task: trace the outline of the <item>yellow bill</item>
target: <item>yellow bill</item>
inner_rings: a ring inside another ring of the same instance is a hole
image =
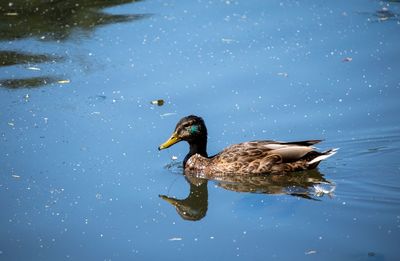
[[[174,132],[170,138],[164,143],[160,145],[158,149],[160,150],[165,149],[177,143],[182,140],[178,137],[177,133]]]

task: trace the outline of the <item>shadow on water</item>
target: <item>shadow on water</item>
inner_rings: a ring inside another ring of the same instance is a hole
[[[29,1],[21,0],[13,1],[0,1],[0,42],[19,40],[23,40],[31,38],[43,41],[59,41],[63,42],[75,37],[90,36],[90,33],[98,27],[115,23],[128,22],[142,19],[148,17],[150,14],[113,14],[105,13],[102,9],[123,4],[138,2],[134,0],[73,0],[69,1],[59,0],[33,0]],[[58,56],[41,53],[29,53],[16,50],[0,50],[0,67],[18,65],[25,65],[47,63],[56,63],[65,61],[65,57]],[[13,89],[22,88],[34,88],[58,82],[63,79],[56,76],[42,75],[35,77],[20,77],[12,75],[12,79],[0,79],[0,87]]]
[[[321,173],[317,170],[309,170],[311,171],[298,172],[282,175],[249,176],[229,176],[221,177],[214,181],[218,187],[231,191],[246,193],[271,194],[277,194],[288,195],[313,200],[319,200],[315,197],[323,195],[316,193],[315,186],[322,184],[331,184],[331,182],[325,179]],[[208,180],[192,176],[186,173],[185,178],[189,185],[189,195],[183,199],[179,199],[161,194],[160,197],[175,207],[177,212],[184,220],[197,221],[205,217],[208,209]]]
[[[25,65],[29,66],[34,64],[47,63],[55,63],[60,62],[64,60],[64,58],[60,56],[43,54],[33,54],[25,52],[11,51],[0,51],[0,67],[10,66],[15,65]],[[62,80],[62,77],[48,76],[41,76],[37,77],[14,78],[10,79],[0,79],[0,87],[11,89],[24,88],[34,88],[58,82]],[[37,67],[27,67],[33,70],[37,70]]]
[[[1,18],[0,29],[0,40],[2,41],[33,37],[43,40],[65,40],[74,32],[78,31],[87,32],[94,30],[98,26],[141,19],[147,17],[147,14],[133,14],[125,15],[109,14],[102,11],[105,8],[128,3],[138,2],[134,0],[72,0],[68,1],[60,0],[32,0],[30,1],[20,0],[14,1],[1,1],[0,6],[0,14]]]
[[[9,89],[26,88],[31,88],[42,87],[42,86],[62,81],[61,78],[49,77],[30,77],[32,78],[14,79],[10,79],[0,80],[0,87],[4,87]]]
[[[12,51],[4,51],[0,50],[0,66],[6,66],[22,64],[32,64],[50,62],[58,62],[63,60],[63,58],[59,56],[43,54],[32,54],[24,52]]]

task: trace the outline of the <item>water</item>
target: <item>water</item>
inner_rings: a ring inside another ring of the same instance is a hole
[[[248,260],[288,259],[339,260],[397,260],[399,256],[400,224],[400,162],[398,158],[400,143],[398,112],[400,92],[399,70],[400,4],[396,1],[188,1],[116,1],[109,1],[23,1],[2,1],[0,27],[0,199],[0,260],[157,260],[213,260],[217,259]],[[229,144],[256,139],[296,140],[309,139],[325,139],[319,149],[340,147],[338,154],[321,164],[318,170],[285,177],[266,177],[249,180],[204,181],[183,177],[180,164],[188,149],[183,143],[160,152],[156,149],[171,133],[177,121],[188,114],[203,115],[209,130],[209,154],[216,153]],[[320,194],[318,185],[334,192]],[[164,99],[164,105],[158,106],[149,102]]]

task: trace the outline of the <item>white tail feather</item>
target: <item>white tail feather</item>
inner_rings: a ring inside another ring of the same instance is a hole
[[[335,148],[330,150],[324,153],[327,153],[325,154],[321,155],[308,162],[309,165],[319,162],[328,158],[335,154],[338,150],[340,148]]]

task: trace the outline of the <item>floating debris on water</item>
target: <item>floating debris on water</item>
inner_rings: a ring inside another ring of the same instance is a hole
[[[172,116],[178,114],[176,113],[165,113],[160,115],[161,118],[166,117]]]
[[[310,251],[306,251],[305,254],[306,255],[316,254],[318,252],[315,250],[308,250]]]
[[[223,38],[220,40],[224,43],[229,44],[234,42],[238,42],[236,40],[228,38]]]
[[[104,101],[108,98],[107,97],[106,95],[93,95],[95,96],[90,96],[88,97],[88,101],[92,104],[96,103],[94,102],[99,102]]]
[[[12,174],[11,176],[14,178],[19,179],[21,177],[18,175]]]
[[[67,80],[58,80],[57,82],[60,84],[65,84],[70,83],[70,80],[66,79]]]
[[[351,57],[346,57],[341,61],[344,62],[350,62],[354,59]]]
[[[332,184],[324,184],[320,183],[322,184],[317,184],[313,186],[314,188],[314,194],[319,197],[321,197],[325,195],[332,196],[336,188],[336,185]]]
[[[375,15],[378,19],[378,21],[384,21],[388,20],[392,18],[396,18],[397,15],[391,11],[386,7],[384,7],[380,10],[376,11]]]
[[[14,127],[16,125],[12,122],[8,122],[8,125],[12,127]]]
[[[170,158],[174,161],[178,159],[178,157],[177,156],[173,156]]]
[[[167,240],[172,241],[180,241],[184,239],[180,237],[179,237],[174,237]]]
[[[288,77],[288,73],[284,72],[280,72],[276,74],[279,76],[286,77]]]
[[[41,69],[37,67],[27,67],[28,70],[31,70],[40,71]]]
[[[160,106],[164,105],[164,100],[162,99],[157,99],[159,100],[155,100],[151,101],[151,104],[154,105]]]

